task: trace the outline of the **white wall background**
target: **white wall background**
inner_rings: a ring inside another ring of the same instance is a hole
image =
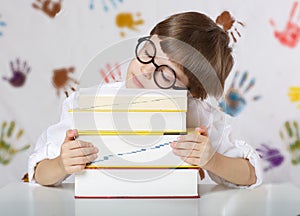
[[[60,113],[61,103],[65,97],[63,88],[59,90],[60,96],[52,82],[54,70],[65,68],[74,67],[74,73],[67,74],[80,82],[80,76],[86,66],[93,57],[102,50],[106,49],[121,41],[135,37],[147,35],[154,25],[159,21],[174,13],[186,11],[197,11],[205,13],[215,20],[223,11],[229,11],[235,19],[244,23],[244,27],[236,22],[231,30],[237,37],[237,42],[233,44],[236,64],[226,84],[226,89],[230,87],[235,71],[243,72],[248,70],[248,78],[242,88],[246,87],[252,77],[257,81],[252,88],[245,94],[241,92],[247,103],[235,117],[235,136],[246,141],[256,148],[262,148],[261,144],[268,144],[269,151],[264,154],[265,161],[263,166],[271,168],[265,171],[265,182],[293,181],[297,184],[300,179],[300,159],[292,165],[291,160],[300,154],[300,129],[291,124],[292,135],[284,140],[279,135],[281,130],[287,135],[284,125],[286,121],[296,121],[300,125],[300,111],[297,107],[300,103],[300,91],[294,93],[299,97],[298,102],[291,102],[288,94],[291,86],[300,87],[300,60],[300,46],[299,42],[300,32],[300,22],[297,18],[300,14],[300,5],[296,7],[293,19],[289,20],[291,11],[297,0],[276,1],[266,0],[259,1],[215,0],[107,0],[61,0],[61,11],[52,18],[43,11],[32,7],[33,3],[43,5],[37,0],[0,0],[0,123],[1,129],[0,152],[0,187],[12,181],[19,181],[26,172],[27,159],[39,135],[50,125],[58,121]],[[12,78],[13,74],[10,65],[11,60],[14,64],[19,57],[21,65],[19,72],[23,73],[22,66],[25,60],[31,69],[29,73],[24,75],[25,83],[14,86],[2,77]],[[136,26],[137,32],[127,27],[121,28],[115,22],[117,16],[123,13],[128,13],[136,20],[144,20],[143,24]],[[275,36],[274,31],[281,32],[283,37],[295,41],[294,45],[289,47]],[[118,62],[118,54],[105,62],[113,65]],[[71,93],[71,86],[76,88],[76,84],[71,81],[65,85],[66,90]],[[30,148],[19,152],[15,151],[29,144]],[[11,122],[15,122],[15,128],[9,131],[8,127]],[[295,144],[293,154],[289,150],[291,144]],[[235,26],[242,36],[240,38],[234,30]],[[94,74],[100,78],[100,68]],[[259,100],[254,101],[253,96],[261,96]],[[18,139],[19,130],[25,131]],[[270,24],[271,19],[276,23],[275,27]],[[90,3],[94,3],[94,9],[90,8]],[[108,11],[104,10],[105,3],[108,7]],[[3,159],[10,159],[6,164]],[[237,83],[241,80],[238,76]],[[121,31],[125,36],[121,36]],[[2,125],[6,122],[7,126]]]

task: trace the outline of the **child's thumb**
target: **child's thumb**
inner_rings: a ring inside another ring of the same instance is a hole
[[[77,137],[78,133],[77,130],[75,130],[69,129],[71,130],[67,130],[66,133],[65,139],[64,142],[72,141],[73,140]]]

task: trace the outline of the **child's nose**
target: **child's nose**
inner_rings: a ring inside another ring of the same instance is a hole
[[[149,80],[152,78],[153,74],[153,73],[155,69],[154,65],[148,64],[147,65],[143,65],[141,68],[141,71],[143,75],[144,76]]]

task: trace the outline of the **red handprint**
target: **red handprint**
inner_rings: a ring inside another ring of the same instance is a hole
[[[299,40],[300,36],[300,26],[296,23],[298,23],[300,18],[300,13],[297,17],[295,21],[294,19],[296,10],[298,6],[298,2],[294,2],[290,13],[289,18],[283,31],[280,31],[274,30],[274,36],[278,39],[281,44],[287,46],[291,48],[294,48],[297,44]],[[273,27],[275,30],[275,22],[271,19],[270,18],[270,23]]]

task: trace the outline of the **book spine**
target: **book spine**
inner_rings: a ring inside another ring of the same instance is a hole
[[[119,98],[109,97],[81,96],[79,99],[79,108],[88,109],[124,109],[128,110],[135,109],[141,109],[148,110],[160,108],[162,110],[187,110],[187,101],[186,97],[173,97],[169,98],[165,97],[156,98],[146,97],[137,98],[133,97],[121,97]]]
[[[169,131],[182,132],[186,131],[186,112],[99,112],[80,112],[74,111],[69,113],[71,114],[73,121],[73,127],[81,131],[100,131],[98,130],[107,131]]]
[[[87,169],[120,169],[124,170],[129,169],[145,169],[143,170],[158,169],[160,170],[165,169],[198,169],[196,170],[202,169],[198,166],[191,165],[179,166],[104,166],[92,165],[88,165],[84,168]]]

